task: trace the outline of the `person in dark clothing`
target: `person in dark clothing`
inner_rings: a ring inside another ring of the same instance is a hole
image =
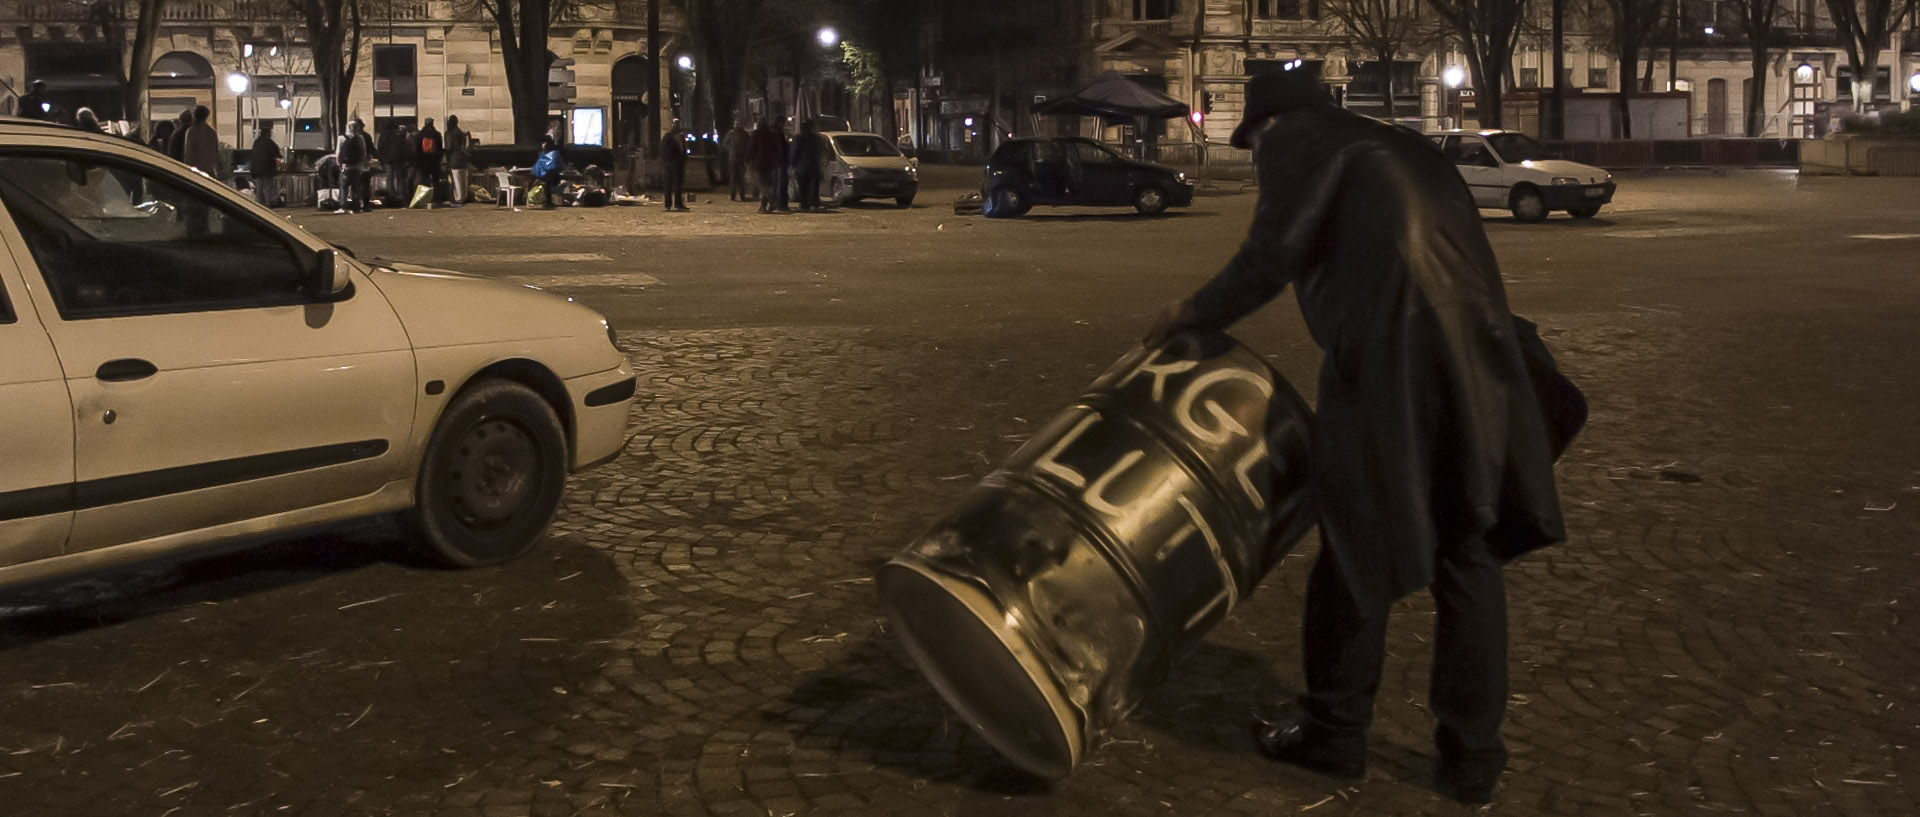
[[[737,121],[722,139],[721,146],[725,153],[729,186],[729,201],[748,201],[747,185],[748,148],[751,136]]]
[[[174,131],[169,138],[166,151],[171,158],[178,160],[185,161],[185,145],[187,132],[194,124],[192,108],[182,111],[176,121]]]
[[[450,179],[450,196],[452,206],[462,206],[466,201],[470,182],[471,164],[470,150],[471,140],[468,134],[458,126],[459,118],[451,114],[446,121],[447,125],[443,155]]]
[[[167,154],[168,146],[175,129],[174,120],[163,120],[155,125],[152,137],[147,146],[163,154]]]
[[[782,169],[785,164],[785,145],[781,133],[770,125],[767,120],[761,119],[749,141],[749,161],[755,173],[760,205],[758,213],[773,213],[783,200],[780,191],[782,184]]]
[[[434,120],[427,117],[422,128],[412,139],[412,151],[415,174],[414,185],[428,185],[430,201],[439,201],[439,180],[444,144],[441,134],[434,126]],[[407,196],[411,198],[413,188],[409,188]]]
[[[259,131],[248,158],[248,173],[255,200],[264,206],[276,207],[275,194],[277,187],[274,182],[278,174],[282,149],[272,140],[273,122],[264,120],[259,123]]]
[[[794,183],[799,201],[799,209],[803,211],[815,210],[820,208],[818,191],[822,153],[819,137],[811,119],[802,120],[799,134],[795,137],[790,148],[790,158]]]
[[[665,190],[663,205],[666,211],[688,212],[684,202],[685,170],[688,148],[687,143],[688,133],[677,118],[672,121],[670,129],[662,138],[662,154]]]
[[[384,171],[385,198],[390,203],[397,198],[402,204],[411,190],[410,179],[412,174],[411,143],[408,126],[395,121],[378,142],[378,159]]]
[[[1303,627],[1306,692],[1292,712],[1253,724],[1257,747],[1272,758],[1343,778],[1364,775],[1367,733],[1382,672],[1388,611],[1396,599],[1429,588],[1437,613],[1430,699],[1438,754],[1434,783],[1440,792],[1463,802],[1488,803],[1508,755],[1499,734],[1507,695],[1507,628],[1502,571],[1505,561],[1566,538],[1552,470],[1555,457],[1584,419],[1584,399],[1558,374],[1528,323],[1513,316],[1477,210],[1455,167],[1423,136],[1337,108],[1316,78],[1301,70],[1261,74],[1248,81],[1245,118],[1232,135],[1233,146],[1254,148],[1260,195],[1248,237],[1222,271],[1190,297],[1167,308],[1144,338],[1155,344],[1178,333],[1220,331],[1294,284],[1303,321],[1324,353],[1309,466],[1323,542],[1308,579]]]
[[[355,117],[348,124],[348,132],[339,138],[335,153],[340,173],[339,213],[365,213],[371,210],[371,187],[373,147],[370,137],[365,133],[363,121]]]
[[[43,80],[36,79],[30,83],[28,92],[19,96],[16,108],[16,113],[23,118],[46,121],[52,120],[49,102],[45,99],[45,84]]]

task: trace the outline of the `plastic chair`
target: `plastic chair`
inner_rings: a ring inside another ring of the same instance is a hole
[[[496,206],[504,205],[510,208],[516,208],[516,192],[523,188],[512,183],[511,172],[507,170],[495,170],[498,188]]]

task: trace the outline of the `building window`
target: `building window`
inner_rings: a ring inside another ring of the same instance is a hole
[[[1317,18],[1319,14],[1319,0],[1254,0],[1254,8],[1256,19],[1296,19]]]
[[[1540,69],[1536,68],[1520,68],[1518,74],[1518,87],[1523,88],[1539,88]]]
[[[1133,16],[1134,20],[1163,20],[1172,18],[1174,0],[1132,0]]]
[[[1596,68],[1590,68],[1588,74],[1588,87],[1595,88],[1605,88],[1609,87],[1609,69],[1605,67],[1598,67]]]
[[[1873,101],[1880,102],[1891,101],[1891,68],[1883,65],[1877,69],[1877,73],[1873,87]],[[1851,102],[1853,98],[1852,71],[1851,66],[1841,66],[1836,70],[1837,96],[1838,101]]]

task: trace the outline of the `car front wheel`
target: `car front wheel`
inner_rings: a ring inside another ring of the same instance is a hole
[[[915,198],[913,195],[897,196],[895,200],[896,205],[901,208],[906,208],[911,206]]]
[[[1568,213],[1573,217],[1579,219],[1584,219],[1591,218],[1598,214],[1601,208],[1597,206],[1569,208]]]
[[[1169,204],[1166,190],[1156,185],[1144,185],[1135,191],[1133,204],[1138,212],[1145,215],[1156,215],[1165,211]]]
[[[1529,223],[1542,221],[1546,218],[1548,211],[1543,197],[1537,189],[1527,185],[1514,188],[1510,200],[1510,208],[1516,220]]]
[[[1028,206],[1022,193],[1014,187],[1005,186],[994,189],[988,193],[983,203],[984,214],[991,218],[1016,218],[1027,212]]]
[[[504,380],[487,380],[462,391],[445,410],[429,441],[419,472],[415,507],[401,517],[422,557],[450,567],[477,567],[505,562],[524,554],[538,541],[559,506],[566,473],[566,434],[552,407],[528,386]]]

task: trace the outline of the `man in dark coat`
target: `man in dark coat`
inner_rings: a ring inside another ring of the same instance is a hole
[[[740,122],[736,122],[723,139],[721,145],[726,157],[730,201],[747,201],[746,169],[748,164],[748,148],[750,137]]]
[[[665,198],[663,205],[666,211],[688,212],[684,202],[685,170],[688,148],[688,132],[677,118],[672,121],[669,131],[663,135],[661,145],[665,176]]]
[[[767,120],[761,119],[749,140],[748,152],[750,164],[756,177],[760,213],[771,213],[775,211],[779,200],[777,189],[780,183],[780,169],[785,163],[785,148],[779,132],[769,124]]]
[[[1306,692],[1293,712],[1254,726],[1258,747],[1269,756],[1341,778],[1364,775],[1366,736],[1382,672],[1387,616],[1393,601],[1428,587],[1438,610],[1429,705],[1437,721],[1435,788],[1462,802],[1488,802],[1507,757],[1499,732],[1508,693],[1503,562],[1565,538],[1552,463],[1569,430],[1555,439],[1529,371],[1529,359],[1551,360],[1525,323],[1513,317],[1476,207],[1456,170],[1425,137],[1334,107],[1317,79],[1300,70],[1258,75],[1248,82],[1246,117],[1231,137],[1235,147],[1254,147],[1261,194],[1247,239],[1223,270],[1187,300],[1170,306],[1147,335],[1152,343],[1182,331],[1220,331],[1294,284],[1307,328],[1323,351],[1310,465],[1320,515],[1321,549],[1309,577],[1303,627]]]
[[[820,206],[818,193],[822,155],[822,147],[812,119],[802,120],[799,133],[791,144],[791,164],[794,183],[799,201],[799,209],[803,211],[817,210]]]
[[[443,154],[450,178],[450,192],[452,206],[459,206],[465,203],[470,185],[471,161],[470,154],[471,138],[460,126],[457,115],[449,115],[446,120],[445,142]]]
[[[263,119],[259,124],[258,135],[248,156],[248,174],[255,201],[267,207],[276,207],[275,194],[277,187],[273,181],[278,176],[281,150],[272,138],[273,122]]]
[[[51,121],[52,117],[49,104],[45,96],[45,84],[43,80],[35,79],[30,83],[28,92],[18,97],[16,113],[20,117],[37,120]]]
[[[180,113],[176,121],[175,129],[169,139],[166,151],[171,158],[185,162],[185,145],[187,132],[194,124],[192,108],[188,108]]]

